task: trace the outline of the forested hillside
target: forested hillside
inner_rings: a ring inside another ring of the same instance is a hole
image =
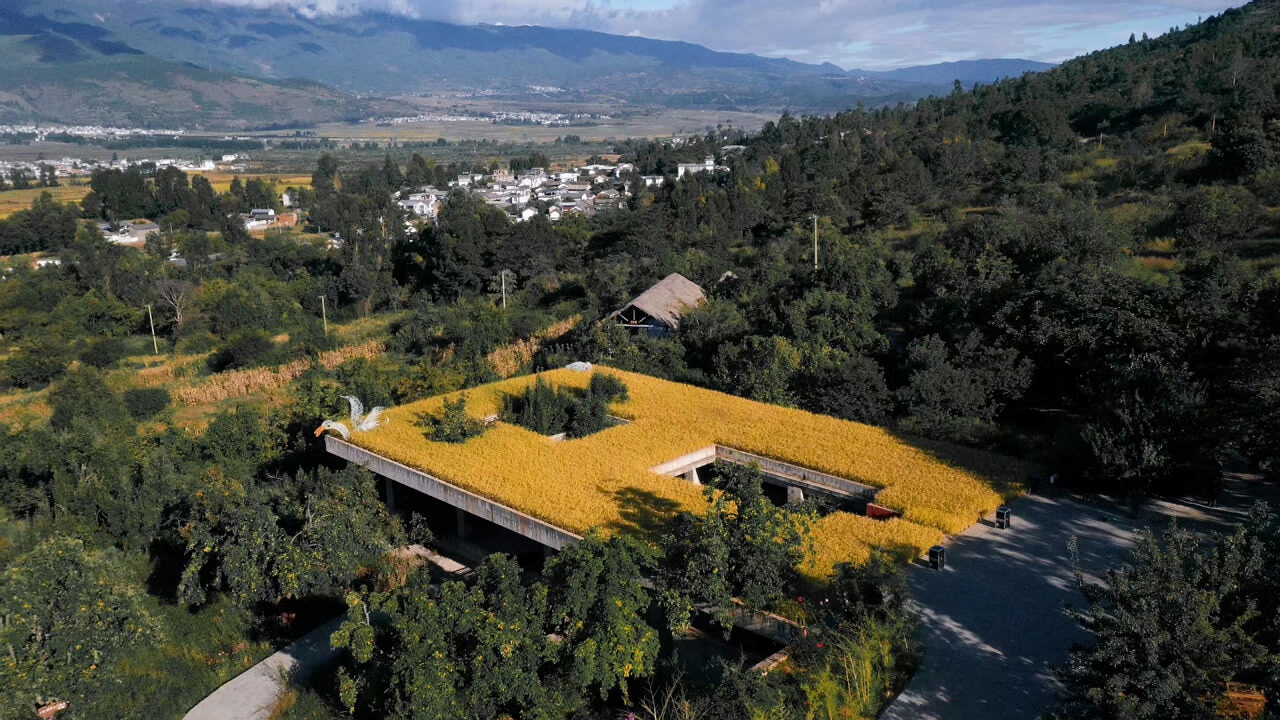
[[[5,248],[61,261],[38,268],[17,261],[0,284],[0,328],[4,341],[0,447],[0,648],[0,713],[23,716],[51,697],[73,701],[64,717],[172,717],[276,644],[347,605],[353,618],[339,639],[353,654],[314,712],[361,717],[528,717],[606,717],[666,696],[709,718],[873,716],[913,663],[902,590],[883,558],[807,588],[791,572],[810,508],[774,508],[751,478],[732,478],[710,517],[681,517],[659,548],[594,540],[548,564],[532,583],[504,558],[487,563],[469,585],[405,578],[389,550],[430,533],[387,515],[366,472],[332,467],[311,432],[353,393],[370,406],[403,403],[520,372],[589,360],[886,427],[942,457],[961,457],[961,444],[997,449],[1037,462],[1072,486],[1140,503],[1154,494],[1216,494],[1223,468],[1280,471],[1280,103],[1279,2],[1257,2],[1194,27],[1079,58],[1047,72],[890,109],[778,120],[753,137],[717,132],[681,143],[627,142],[617,149],[637,166],[628,208],[519,223],[462,189],[451,194],[435,223],[407,227],[392,191],[445,181],[470,167],[437,165],[428,157],[354,168],[323,156],[301,201],[308,232],[249,235],[233,214],[275,197],[279,188],[237,182],[223,195],[173,169],[101,172],[79,208],[41,201],[0,228]],[[763,676],[733,667],[693,679],[672,668],[669,640],[680,618],[654,618],[638,580],[654,571],[671,598],[738,595],[753,606],[795,614],[825,632],[797,645],[790,671]],[[1267,644],[1276,584],[1261,561],[1230,566],[1252,596],[1223,601],[1233,623],[1223,637],[1259,637],[1247,655],[1205,668],[1191,652],[1177,656],[1202,674],[1148,716],[1200,703],[1226,680],[1247,679],[1275,697],[1278,648]],[[666,339],[636,336],[600,319],[672,271],[699,282],[711,298]],[[1138,681],[1118,694],[1088,662],[1076,667],[1076,716],[1121,717],[1155,691]],[[161,221],[143,249],[110,244],[91,222],[143,216]],[[675,165],[711,154],[730,170],[676,179]],[[373,628],[363,608],[384,609],[388,624]],[[665,174],[664,185],[647,189],[638,175]],[[148,311],[153,310],[159,351],[153,353]]]

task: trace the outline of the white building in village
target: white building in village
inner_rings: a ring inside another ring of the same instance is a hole
[[[727,171],[728,167],[716,165],[713,157],[707,156],[702,163],[682,163],[678,164],[677,179],[682,178],[687,174],[694,173]]]

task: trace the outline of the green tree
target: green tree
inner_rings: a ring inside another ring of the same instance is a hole
[[[728,633],[732,625],[732,612],[735,597],[750,609],[765,609],[792,593],[798,579],[797,568],[809,548],[811,530],[815,517],[811,507],[777,507],[764,495],[762,475],[759,468],[718,464],[719,482],[705,491],[711,506],[704,515],[678,514],[661,539],[664,557],[659,569],[659,586],[672,628],[686,627],[694,606],[707,607]]]
[[[648,676],[654,671],[659,655],[659,634],[644,619],[651,600],[642,575],[653,568],[655,560],[651,551],[639,542],[622,535],[607,539],[592,534],[581,542],[564,549],[545,566],[543,575],[548,591],[549,631],[557,637],[554,661],[570,687],[595,691],[603,701],[616,687],[626,702],[628,698],[628,680]]]
[[[1065,709],[1069,717],[1144,719],[1219,717],[1216,705],[1225,690],[1225,682],[1242,678],[1243,673],[1264,671],[1274,650],[1258,642],[1254,634],[1258,619],[1260,582],[1269,559],[1261,534],[1275,535],[1264,507],[1254,509],[1247,526],[1207,543],[1185,529],[1172,527],[1159,539],[1148,531],[1140,533],[1130,559],[1121,569],[1108,571],[1100,585],[1077,579],[1089,603],[1081,620],[1096,639],[1092,645],[1075,648],[1068,663],[1058,672],[1069,692]],[[1269,582],[1268,594],[1274,597],[1277,587]]]
[[[445,400],[440,418],[428,416],[423,418],[421,424],[428,428],[428,438],[437,442],[462,443],[483,433],[487,427],[484,422],[471,417],[467,412],[467,394],[463,393],[455,400]]]
[[[112,682],[112,667],[135,650],[160,640],[159,626],[147,613],[140,588],[116,552],[90,550],[82,540],[56,534],[14,560],[0,576],[0,643],[7,655],[0,663],[0,709],[7,718],[32,716],[36,707],[48,701],[66,700],[78,711],[89,712],[104,685]]]

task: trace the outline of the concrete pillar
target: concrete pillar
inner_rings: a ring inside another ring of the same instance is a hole
[[[805,498],[803,488],[787,485],[787,504],[799,504],[804,502]]]
[[[455,510],[457,531],[458,537],[465,540],[466,534],[466,512],[460,508],[456,508]]]
[[[395,496],[395,481],[390,478],[384,478],[385,497],[388,511],[393,514],[396,512]]]
[[[701,484],[696,467],[694,467],[684,473],[684,479],[696,485],[700,485]]]

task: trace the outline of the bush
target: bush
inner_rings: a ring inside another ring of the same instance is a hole
[[[199,354],[211,351],[217,346],[218,341],[217,337],[210,332],[206,331],[202,331],[183,335],[183,337],[176,342],[176,351],[180,354]]]
[[[21,347],[6,360],[4,367],[7,383],[20,388],[32,388],[46,385],[62,374],[70,358],[65,342],[60,342],[55,339],[50,338],[39,340]]]
[[[421,425],[429,429],[427,434],[430,439],[437,442],[462,443],[473,437],[481,435],[487,429],[484,423],[469,416],[466,411],[467,396],[464,392],[456,401],[445,401],[442,415],[438,418],[428,416],[423,418]]]
[[[82,366],[69,371],[49,392],[49,401],[52,411],[50,426],[55,430],[63,430],[71,428],[76,418],[82,417],[101,427],[109,427],[123,421],[124,417],[117,399],[106,384],[101,373],[95,369]]]
[[[258,366],[270,363],[274,358],[275,345],[265,332],[253,330],[241,330],[232,334],[225,344],[209,357],[208,367],[215,372],[221,372],[225,370]]]
[[[83,363],[99,369],[104,369],[110,366],[127,354],[127,347],[125,342],[122,338],[114,337],[104,337],[90,340],[79,355],[79,359]]]
[[[609,426],[608,406],[611,402],[627,400],[628,391],[624,383],[615,376],[602,373],[594,373],[586,391],[556,388],[539,377],[522,395],[504,397],[502,413],[503,419],[544,435],[555,435],[563,432],[574,438],[586,437]]]
[[[136,420],[144,420],[155,416],[170,405],[170,393],[163,388],[135,388],[127,390],[122,394],[125,407],[130,416]]]

